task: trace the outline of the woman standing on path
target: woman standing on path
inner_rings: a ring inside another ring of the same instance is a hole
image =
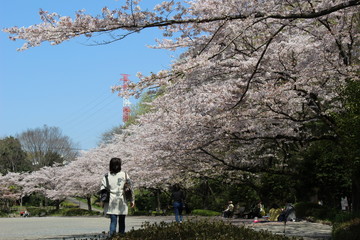
[[[127,202],[129,201],[132,208],[135,206],[134,198],[130,199],[125,199],[123,188],[124,188],[125,181],[130,181],[129,176],[123,171],[121,171],[121,158],[111,158],[109,166],[109,171],[111,171],[107,174],[108,182],[108,187],[110,191],[110,198],[106,212],[106,213],[110,218],[110,235],[116,234],[117,222],[119,223],[119,233],[124,234],[125,232],[125,217],[128,213],[128,207]],[[102,180],[101,190],[106,188],[107,184],[105,175]]]
[[[173,206],[175,215],[175,221],[181,223],[183,219],[182,213],[185,200],[185,196],[183,192],[178,184],[175,184],[173,187],[173,192],[172,190],[171,198],[173,202]]]

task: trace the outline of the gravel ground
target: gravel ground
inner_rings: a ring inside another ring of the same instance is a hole
[[[92,239],[104,239],[109,228],[109,219],[102,217],[39,217],[19,218],[0,218],[0,240],[32,240],[36,239],[49,240]],[[331,226],[316,223],[304,222],[288,222],[285,229],[285,235],[290,236],[302,237],[306,240],[318,240],[325,239],[327,240],[331,238]],[[284,224],[280,222],[264,222],[254,223],[249,219],[230,219],[214,218],[230,222],[235,225],[243,225],[256,230],[267,230],[277,234],[284,234]],[[173,216],[158,217],[136,216],[128,216],[126,219],[126,230],[141,228],[142,223],[147,222],[151,223],[164,221],[169,222],[175,221]]]

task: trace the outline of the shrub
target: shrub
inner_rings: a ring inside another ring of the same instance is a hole
[[[39,216],[37,217],[47,216],[49,213],[48,209],[44,208],[34,207],[27,207],[28,212],[30,213],[30,217],[33,216]]]
[[[0,217],[8,217],[9,215],[9,213],[1,211],[0,212]]]
[[[321,220],[333,221],[336,216],[339,212],[339,211],[333,208],[326,207],[319,205],[315,203],[307,202],[302,202],[295,204],[296,217],[301,219],[305,219],[314,221]]]
[[[353,213],[344,211],[340,211],[336,214],[335,214],[334,218],[332,220],[333,224],[341,223],[349,221],[355,218],[360,217],[360,215]]]
[[[220,216],[221,214],[222,213],[210,210],[198,209],[196,209],[192,211],[192,215],[201,216]]]
[[[53,216],[92,216],[101,215],[101,213],[94,211],[89,211],[84,209],[74,208],[66,208],[57,210],[53,209],[51,210],[47,208],[27,207],[29,214],[30,212],[30,217],[32,216],[36,216],[40,217],[52,215]]]
[[[350,221],[338,224],[335,224],[333,228],[332,236],[334,240],[356,240],[360,239],[360,218],[356,218],[351,220]]]
[[[296,217],[301,219],[305,219],[309,221],[317,221],[322,220],[323,224],[325,222],[339,223],[343,222],[348,221],[356,217],[356,214],[353,214],[349,212],[345,212],[334,208],[325,207],[317,204],[315,203],[305,202],[301,202],[296,204],[295,203]]]
[[[144,224],[141,229],[135,230],[134,229],[126,233],[125,236],[115,235],[111,240],[133,240],[137,239],[146,240],[177,240],[184,239],[193,240],[197,239],[210,240],[288,240],[292,239],[294,240],[297,238],[291,238],[281,235],[276,235],[266,231],[256,231],[248,228],[235,226],[221,221],[213,221],[211,222],[207,220],[187,221],[181,224],[175,222],[169,223],[164,222],[151,224],[147,223]]]
[[[314,211],[319,211],[321,208],[321,206],[315,203],[307,202],[299,202],[294,205],[296,213],[296,217],[301,219],[305,219],[305,218],[310,216],[314,216]]]
[[[66,216],[94,216],[102,214],[100,213],[95,211],[91,211],[83,209],[77,208],[63,208],[65,209],[55,210],[51,211],[50,213],[51,215]]]

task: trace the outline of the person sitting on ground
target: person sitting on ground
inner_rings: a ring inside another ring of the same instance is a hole
[[[275,205],[274,203],[269,211],[269,216],[270,214],[269,221],[278,221],[278,218],[283,210],[284,209],[278,208],[280,207],[276,204]]]
[[[231,218],[233,215],[234,210],[234,206],[232,201],[229,201],[228,204],[227,208],[224,210],[223,214],[225,218]]]
[[[23,217],[29,217],[30,214],[29,213],[26,209],[23,215]]]
[[[266,214],[264,206],[262,203],[262,201],[259,201],[257,207],[258,207],[260,216],[259,217],[265,216]]]
[[[284,210],[283,210],[278,218],[278,221],[284,222],[286,223],[288,221],[296,221],[296,217],[295,210],[294,206],[290,203],[287,203]]]

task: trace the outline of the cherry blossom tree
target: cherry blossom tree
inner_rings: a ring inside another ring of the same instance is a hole
[[[0,199],[3,199],[13,201],[19,201],[21,206],[22,204],[22,199],[26,194],[25,189],[23,185],[24,184],[24,180],[28,174],[24,173],[18,173],[10,172],[4,176],[0,176]]]
[[[158,40],[158,45],[152,47],[173,50],[181,48],[186,50],[170,69],[148,76],[139,75],[140,81],[129,86],[129,91],[120,94],[136,94],[150,87],[163,87],[165,92],[152,102],[152,111],[141,116],[138,123],[131,126],[103,149],[132,160],[125,164],[139,182],[154,185],[173,180],[184,172],[193,176],[202,175],[210,176],[226,174],[240,179],[243,172],[258,173],[264,171],[282,172],[288,168],[291,150],[299,151],[310,142],[320,139],[335,139],[339,137],[330,114],[342,110],[342,103],[338,100],[348,81],[359,81],[358,49],[360,0],[289,1],[231,0],[194,0],[184,4],[173,1],[165,2],[155,6],[153,11],[142,11],[139,1],[127,0],[125,6],[114,10],[103,8],[101,17],[93,17],[80,10],[73,19],[44,11],[40,12],[43,23],[27,27],[5,29],[13,40],[26,40],[21,50],[47,43],[58,44],[81,35],[91,37],[96,33],[109,33],[113,37],[108,42],[115,41],[147,28],[161,28],[166,39]],[[325,126],[322,130],[311,127],[319,122]],[[356,199],[353,208],[360,209],[360,199]],[[114,91],[122,91],[121,86],[113,86]]]
[[[101,179],[107,171],[108,161],[109,153],[105,152],[102,147],[98,147],[100,148],[92,149],[83,153],[74,161],[65,166],[63,170],[64,172],[63,179],[64,177],[64,182],[63,189],[67,189],[69,196],[74,196],[83,197],[87,199],[88,206],[88,210],[92,210],[91,200],[92,196],[96,195],[100,188]]]
[[[334,139],[339,136],[333,130],[334,123],[331,118],[331,113],[339,111],[342,107],[340,102],[336,100],[349,79],[358,81],[358,65],[354,64],[356,56],[354,40],[359,34],[355,27],[359,25],[357,11],[322,11],[324,15],[276,18],[247,18],[240,21],[232,21],[192,26],[194,28],[202,28],[201,32],[209,32],[209,35],[192,36],[191,42],[186,36],[175,41],[162,41],[159,47],[172,48],[186,45],[189,49],[170,71],[146,77],[136,87],[140,89],[151,84],[167,85],[166,94],[156,100],[153,104],[155,112],[142,116],[140,130],[132,135],[149,152],[143,151],[144,155],[153,158],[152,162],[161,161],[164,166],[180,166],[202,171],[202,174],[222,174],[224,170],[235,170],[255,172],[277,168],[282,171],[288,164],[289,146],[301,147],[304,143],[321,139]],[[315,131],[305,126],[319,121],[326,125],[328,131]],[[209,12],[209,7],[202,2],[197,7],[205,12]],[[299,15],[307,6],[299,4]],[[315,12],[316,7],[310,6]],[[223,13],[228,16],[232,14]]]
[[[35,193],[39,193],[48,198],[55,201],[57,210],[60,206],[60,203],[64,201],[68,195],[65,189],[61,187],[64,185],[63,170],[62,166],[53,166],[51,167],[44,167],[38,170],[31,173],[25,180],[26,182],[25,187],[27,190],[27,194]]]

